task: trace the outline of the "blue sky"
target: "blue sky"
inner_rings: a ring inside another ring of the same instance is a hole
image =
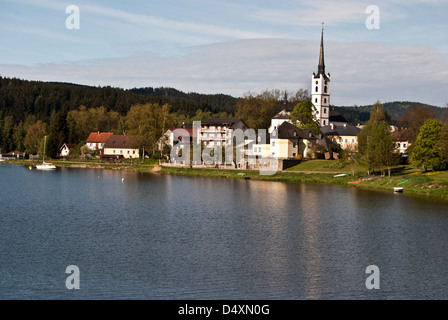
[[[173,87],[186,92],[223,93],[238,96],[267,89],[294,90],[310,87],[312,73],[317,70],[321,25],[324,21],[325,55],[326,69],[332,76],[332,104],[337,105],[359,105],[400,100],[416,101],[444,107],[448,101],[448,24],[447,20],[448,2],[443,0],[333,1],[326,0],[304,1],[277,0],[223,1],[212,0],[116,1],[0,0],[0,72],[2,76],[34,80],[70,82],[98,86],[111,86],[124,88],[143,87]],[[66,29],[66,8],[74,4],[80,9],[80,29]],[[380,28],[369,30],[364,23],[370,14],[365,11],[370,4],[379,7]]]

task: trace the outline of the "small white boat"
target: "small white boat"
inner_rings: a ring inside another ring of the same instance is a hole
[[[45,162],[45,156],[46,140],[46,136],[44,137],[43,156],[43,160],[42,164],[38,165],[36,165],[36,169],[41,170],[52,170],[56,169],[56,166],[50,163]]]
[[[404,188],[402,187],[394,187],[394,192],[399,193],[403,192]]]
[[[56,169],[56,166],[50,163],[43,162],[41,165],[36,165],[36,169],[41,170],[52,170]]]

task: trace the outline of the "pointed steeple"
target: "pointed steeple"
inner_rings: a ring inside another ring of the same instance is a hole
[[[320,51],[318,69],[318,75],[321,74],[325,76],[325,69],[324,56],[324,52],[323,35],[323,29],[324,31],[323,22],[322,25],[322,29],[321,38]]]
[[[325,71],[324,52],[324,24],[322,21],[322,33],[320,39],[320,48],[319,59],[319,63],[317,67],[317,76],[322,75],[326,78]]]

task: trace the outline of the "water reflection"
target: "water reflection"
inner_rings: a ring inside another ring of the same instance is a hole
[[[2,191],[0,221],[0,298],[42,298],[117,299],[121,298],[148,299],[269,299],[448,298],[445,270],[448,260],[448,217],[445,205],[408,197],[349,188],[314,185],[138,174],[111,170],[62,169],[47,174],[15,166],[0,167]],[[82,273],[82,290],[68,294],[60,275],[70,263],[78,265]],[[365,268],[373,263],[381,269],[381,290],[373,292],[365,288]]]

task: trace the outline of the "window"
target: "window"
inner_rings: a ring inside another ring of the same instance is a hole
[[[294,153],[292,155],[293,157],[297,157],[295,156],[298,154]]]
[[[352,139],[352,143],[355,143],[355,139]]]
[[[293,148],[297,148],[297,142],[293,142]]]
[[[327,86],[324,87],[324,92],[327,93]]]
[[[326,120],[323,120],[323,124],[325,127],[326,123]]]
[[[275,147],[275,141],[273,141],[272,144],[273,147]]]
[[[327,98],[325,98],[324,101],[324,103],[327,103]]]
[[[345,143],[347,143],[347,139],[345,139]]]
[[[406,148],[406,143],[403,143],[403,148]]]
[[[323,108],[323,113],[326,114],[327,113],[327,109],[325,108]]]
[[[120,154],[123,154],[123,150],[120,150]]]
[[[318,101],[317,97],[316,99],[315,97],[315,103],[319,102]]]
[[[315,87],[315,92],[318,92],[318,86]]]
[[[115,148],[113,151],[114,155],[115,153]]]
[[[130,154],[130,151],[128,149],[127,153]]]
[[[316,86],[318,83],[318,81],[315,81]]]

